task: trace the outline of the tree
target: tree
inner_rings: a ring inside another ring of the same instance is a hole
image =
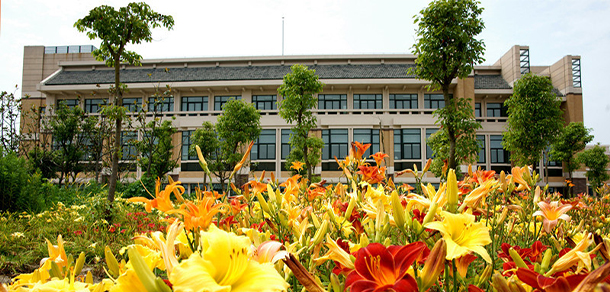
[[[208,164],[208,169],[213,170],[217,169],[216,165],[217,157],[220,157],[219,150],[219,142],[217,133],[216,133],[214,125],[210,121],[206,121],[202,123],[202,127],[195,130],[191,136],[191,144],[189,150],[189,155],[193,156],[197,156],[196,149],[196,145],[199,146],[203,156],[206,160]],[[207,183],[207,176],[208,175],[204,174],[204,180],[203,184],[206,185]]]
[[[5,151],[11,151],[16,153],[19,151],[20,141],[20,136],[18,132],[18,128],[20,113],[22,109],[21,103],[21,99],[15,97],[14,93],[9,93],[5,91],[0,93],[0,141],[1,145]]]
[[[479,151],[479,145],[476,136],[476,130],[481,128],[481,124],[474,118],[472,109],[470,105],[470,99],[455,99],[450,102],[456,103],[456,110],[454,114],[455,121],[460,121],[455,128],[455,155],[456,165],[464,163],[471,163],[475,162]],[[427,142],[434,154],[434,160],[430,169],[437,177],[445,177],[443,170],[444,162],[449,160],[450,152],[450,144],[447,126],[440,129],[429,137]],[[440,117],[446,115],[445,111],[449,108],[447,106],[436,111],[435,114],[440,119],[436,122],[441,122]]]
[[[454,78],[465,78],[472,72],[474,64],[481,64],[483,61],[484,41],[474,38],[484,30],[484,24],[480,16],[483,10],[477,6],[481,3],[473,0],[437,0],[430,3],[428,7],[421,10],[419,15],[414,16],[415,21],[418,25],[416,32],[418,38],[412,48],[417,57],[415,62],[416,67],[410,69],[409,74],[416,74],[418,78],[430,81],[431,83],[428,89],[442,90],[445,103],[445,110],[437,115],[440,123],[446,133],[449,144],[448,158],[448,167],[453,169],[457,167],[456,148],[459,132],[463,132],[466,128],[460,129],[464,122],[464,115],[459,113],[458,103],[453,101],[455,97],[449,94],[449,87]],[[473,133],[469,133],[467,137],[476,137]]]
[[[91,115],[87,117],[82,127],[83,128],[82,133],[84,140],[85,160],[89,161],[91,166],[90,171],[94,173],[96,182],[99,182],[101,172],[105,157],[108,157],[109,150],[107,146],[111,137],[112,121],[104,114],[106,107],[104,107],[99,115]]]
[[[585,164],[588,169],[585,174],[594,190],[602,186],[604,182],[610,179],[610,174],[609,176],[606,170],[610,161],[608,157],[605,153],[605,148],[597,144],[592,148],[585,150],[578,154],[577,158],[579,162]]]
[[[60,173],[59,180],[60,186],[64,180],[68,181],[70,176],[74,179],[78,173],[82,171],[84,167],[78,163],[82,160],[85,153],[84,140],[82,133],[82,127],[85,120],[85,114],[83,110],[77,106],[70,108],[63,103],[59,103],[54,113],[48,121],[48,128],[52,131],[53,143],[53,149],[56,153],[58,168]]]
[[[223,192],[226,181],[238,162],[242,159],[244,153],[239,147],[255,140],[259,137],[261,131],[260,118],[260,114],[253,104],[238,100],[233,99],[224,104],[222,115],[218,118],[216,126],[221,153],[216,156],[217,163],[214,169],[210,169],[219,178]]]
[[[133,51],[126,50],[126,45],[152,41],[152,29],[163,26],[168,29],[173,28],[174,22],[172,17],[154,12],[147,3],[139,3],[129,3],[126,7],[122,7],[117,11],[112,6],[103,5],[92,9],[87,16],[77,21],[74,25],[80,32],[85,32],[90,39],[100,38],[102,42],[99,49],[94,50],[92,54],[100,61],[104,61],[107,66],[114,67],[115,73],[114,87],[111,91],[115,96],[114,106],[120,114],[116,115],[114,144],[112,158],[111,176],[109,183],[108,200],[112,202],[115,195],[119,164],[119,154],[121,149],[120,140],[123,117],[120,113],[122,104],[122,94],[125,88],[120,82],[120,63],[127,63],[133,65],[140,65],[141,56]]]
[[[530,73],[525,75],[515,82],[512,96],[504,102],[508,109],[507,131],[503,135],[503,147],[511,152],[511,160],[518,165],[535,165],[539,162],[543,150],[552,143],[561,130],[564,124],[560,107],[561,102],[553,92],[553,87],[551,81],[548,77],[534,75]]]
[[[309,131],[317,126],[317,119],[310,110],[316,107],[318,102],[316,94],[322,91],[324,84],[320,81],[314,70],[310,70],[304,65],[296,64],[291,67],[292,72],[285,75],[283,79],[283,83],[278,89],[278,93],[284,98],[279,104],[279,113],[281,117],[289,123],[297,123],[292,129],[290,140],[291,151],[288,157],[288,162],[300,161],[305,163],[305,167],[307,172],[307,179],[312,182],[312,168],[320,162],[320,152],[324,145],[323,139],[309,136]]]
[[[580,167],[580,162],[576,159],[575,154],[585,149],[586,144],[593,140],[593,135],[590,134],[590,129],[586,128],[582,122],[572,122],[561,130],[555,142],[551,146],[550,156],[554,161],[563,161],[569,174],[569,180],[572,181],[572,172]]]
[[[165,90],[161,92],[157,86],[155,93],[149,101],[148,107],[141,106],[136,117],[138,124],[136,128],[142,135],[142,139],[138,141],[133,142],[141,156],[138,160],[138,165],[144,170],[145,175],[153,178],[162,177],[167,173],[177,166],[177,159],[173,159],[173,149],[172,136],[178,131],[173,126],[171,121],[162,119],[164,111],[168,111],[166,102],[172,95],[171,87],[167,86]]]
[[[149,122],[143,130],[143,136],[142,140],[134,142],[141,156],[138,160],[138,163],[145,172],[145,176],[154,177],[152,178],[162,177],[167,173],[173,170],[177,165],[177,160],[173,160],[173,135],[178,131],[173,126],[171,121],[167,120],[160,122],[160,124],[156,125],[157,121],[154,120]]]

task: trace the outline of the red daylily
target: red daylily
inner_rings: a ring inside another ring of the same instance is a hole
[[[350,273],[347,277],[345,285],[352,292],[365,292],[394,290],[399,292],[418,291],[418,286],[416,280],[407,272],[414,261],[421,257],[425,244],[421,242],[415,242],[405,246],[391,246],[387,248],[381,244],[377,243],[369,244],[366,248],[362,248],[357,252],[355,264],[355,270]]]
[[[578,274],[565,276],[560,276],[556,278],[550,278],[539,274],[534,271],[528,269],[520,268],[516,272],[517,277],[523,282],[528,285],[540,291],[559,291],[572,291],[586,278],[587,274]]]

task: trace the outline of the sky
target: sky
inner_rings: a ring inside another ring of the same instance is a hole
[[[175,25],[172,31],[155,29],[152,42],[129,47],[146,58],[216,57],[221,56],[265,56],[282,54],[282,17],[284,17],[284,51],[285,55],[320,54],[375,54],[410,53],[415,39],[415,27],[412,17],[431,2],[427,0],[274,0],[172,1],[147,1],[154,11],[174,17]],[[531,66],[550,65],[567,55],[581,55],[582,84],[585,127],[593,128],[594,142],[610,145],[610,100],[605,93],[605,76],[610,67],[610,0],[481,0],[486,29],[479,36],[486,44],[484,64],[491,65],[514,45],[529,45]],[[125,6],[130,1],[66,0],[59,1],[37,0],[0,0],[0,90],[22,94],[14,85],[21,85],[23,56],[23,47],[27,45],[57,46],[62,45],[99,45],[100,40],[90,40],[72,26],[75,21],[87,15],[92,8],[100,5]]]

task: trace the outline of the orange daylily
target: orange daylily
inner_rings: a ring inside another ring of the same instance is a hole
[[[243,188],[248,189],[252,188],[251,191],[254,194],[260,193],[266,190],[267,188],[267,184],[259,181],[253,180],[245,184]]]
[[[544,201],[538,202],[540,209],[533,214],[533,216],[543,216],[543,225],[546,232],[550,234],[552,229],[557,225],[559,218],[566,221],[570,220],[570,215],[564,214],[572,208],[572,204],[561,204],[557,201],[550,202],[550,204]]]
[[[512,169],[512,179],[514,183],[519,183],[520,185],[517,189],[517,190],[528,189],[526,190],[531,190],[531,189],[528,183],[524,180],[523,175],[525,171],[529,172],[529,170],[527,166],[523,167],[524,168],[514,167]]]
[[[486,171],[479,169],[477,171],[473,172],[472,176],[468,181],[468,183],[473,183],[482,184],[489,180],[494,178],[496,173],[494,170]]]
[[[290,168],[295,170],[298,171],[302,170],[303,166],[305,166],[305,163],[298,161],[294,161],[296,162],[292,162],[292,164]]]
[[[300,189],[300,188],[298,180],[302,177],[299,175],[294,175],[283,183],[282,183],[278,186],[284,186],[285,188],[285,195],[289,196],[292,195],[297,195]]]
[[[238,170],[242,168],[243,165],[246,161],[249,156],[250,153],[254,143],[254,141],[251,141],[249,145],[247,150],[240,161],[236,164],[232,173],[231,173],[229,181],[231,180],[233,176]]]
[[[312,201],[317,197],[325,194],[326,192],[326,188],[320,187],[316,187],[314,188],[310,188],[308,191],[308,201]]]
[[[390,156],[386,154],[381,152],[378,152],[370,156],[371,157],[376,161],[377,166],[380,166],[382,161],[383,161],[385,157],[389,157]]]
[[[184,225],[187,230],[195,230],[193,229],[206,230],[212,222],[213,217],[220,212],[224,212],[224,207],[227,205],[222,203],[215,204],[215,199],[208,197],[199,197],[195,203],[189,201],[182,205],[180,209],[173,210],[167,213],[178,213],[184,216]]]
[[[368,183],[373,184],[381,182],[385,179],[385,167],[378,168],[377,166],[372,166],[360,165],[362,166],[358,166],[359,170],[357,173],[362,175],[362,179]]]
[[[360,142],[356,141],[354,142],[352,142],[352,148],[354,153],[354,157],[356,160],[360,160],[364,154],[368,149],[371,145],[372,144],[361,144]]]
[[[180,181],[173,182],[170,177],[170,182],[163,191],[160,191],[161,182],[158,177],[156,181],[155,192],[155,198],[151,200],[143,197],[134,197],[127,200],[130,202],[144,202],[147,212],[151,212],[153,207],[154,208],[163,212],[166,212],[174,209],[173,203],[171,201],[170,197],[173,192],[178,201],[184,201],[182,195],[184,192],[184,187],[180,185]]]

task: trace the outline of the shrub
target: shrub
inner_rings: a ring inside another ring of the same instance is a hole
[[[27,170],[25,161],[23,158],[19,158],[14,152],[8,152],[0,149],[1,154],[0,161],[0,211],[22,211],[28,209],[29,200],[19,200],[23,187],[29,183],[28,180],[30,176]]]

